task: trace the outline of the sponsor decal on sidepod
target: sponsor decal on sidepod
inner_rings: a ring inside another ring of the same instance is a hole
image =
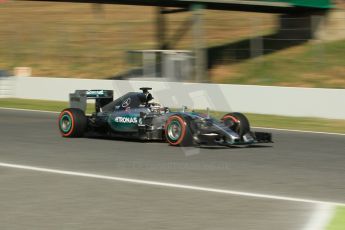
[[[115,117],[115,122],[120,123],[138,123],[138,121],[136,117]]]

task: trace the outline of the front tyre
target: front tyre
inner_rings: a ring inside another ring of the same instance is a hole
[[[189,125],[190,125],[188,120],[182,116],[178,115],[171,115],[166,122],[165,127],[165,136],[168,143],[173,146],[192,146],[194,142],[193,141],[192,133],[190,128]]]
[[[63,137],[82,137],[86,131],[87,129],[87,118],[82,110],[75,108],[67,108],[69,109],[64,109],[60,114],[58,119],[58,123],[60,132]]]
[[[235,112],[233,113],[229,113],[223,116],[222,120],[224,124],[237,133],[241,138],[250,131],[250,125],[248,120],[244,114]]]

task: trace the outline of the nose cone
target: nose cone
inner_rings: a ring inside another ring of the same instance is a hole
[[[239,143],[241,142],[241,138],[237,133],[233,131],[229,128],[225,131],[227,131],[225,134],[225,142],[228,144],[234,144]]]

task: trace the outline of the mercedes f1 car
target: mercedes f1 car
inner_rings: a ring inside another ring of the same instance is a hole
[[[171,146],[216,145],[230,146],[237,145],[249,145],[259,143],[267,143],[272,142],[272,137],[270,133],[260,132],[251,132],[250,125],[248,120],[242,113],[229,113],[224,115],[220,120],[210,117],[209,113],[205,114],[192,111],[188,112],[184,107],[181,111],[173,112],[168,108],[152,102],[153,96],[149,91],[151,88],[144,87],[139,89],[143,92],[130,92],[113,101],[113,91],[109,90],[76,90],[75,93],[70,94],[70,108],[64,109],[60,114],[58,120],[59,129],[63,137],[81,137],[87,134],[97,133],[103,135],[114,137],[133,138],[139,140],[159,140],[168,142]],[[87,99],[95,99],[95,111],[90,115],[85,114],[87,103]]]

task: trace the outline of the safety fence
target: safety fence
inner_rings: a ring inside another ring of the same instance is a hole
[[[343,106],[345,99],[345,89],[298,88],[292,87],[277,87],[245,85],[213,84],[193,83],[146,81],[108,80],[76,79],[60,78],[24,77],[13,77],[12,81],[13,85],[12,92],[7,94],[17,98],[67,101],[69,98],[69,93],[73,92],[77,89],[105,89],[114,90],[114,96],[119,97],[130,91],[139,91],[139,88],[145,86],[153,88],[152,93],[156,101],[166,106],[177,108],[184,106],[194,109],[204,109],[208,108],[218,111],[236,111],[252,113],[292,116],[319,117],[324,118],[345,119],[345,107]]]
[[[12,77],[0,77],[0,98],[5,98],[12,97],[14,96],[15,88],[15,79]]]

